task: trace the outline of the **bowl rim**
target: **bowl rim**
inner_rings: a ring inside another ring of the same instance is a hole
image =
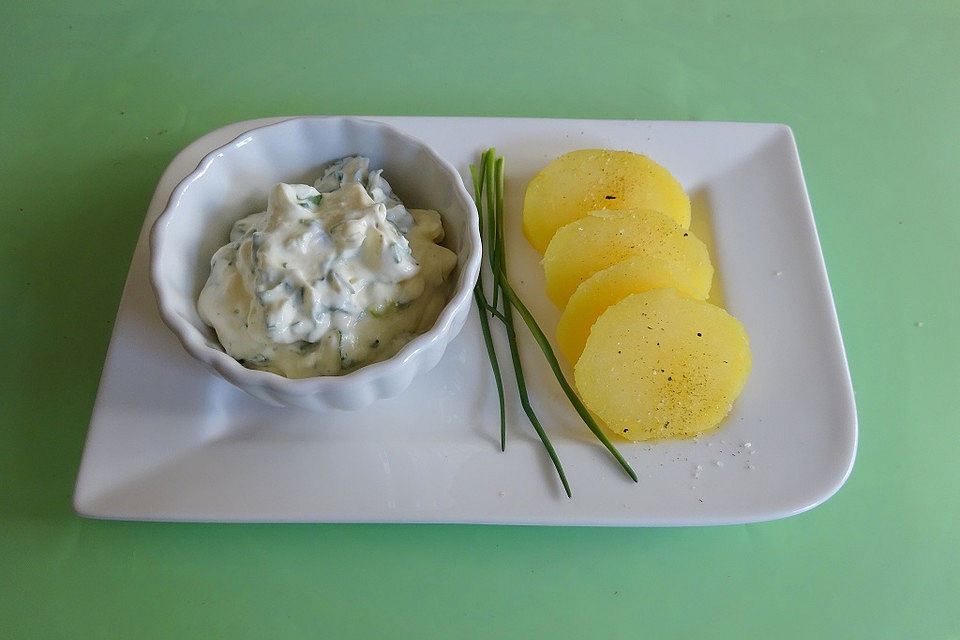
[[[199,161],[195,169],[178,182],[150,231],[150,250],[149,281],[155,295],[162,320],[173,332],[190,355],[213,368],[229,381],[241,387],[253,385],[281,394],[309,396],[337,387],[365,384],[380,379],[398,366],[402,366],[426,349],[433,347],[448,335],[461,306],[472,304],[472,290],[479,276],[482,251],[477,208],[456,168],[427,143],[387,123],[353,116],[330,115],[326,116],[295,116],[249,129],[208,153]],[[283,128],[304,121],[344,122],[361,126],[378,128],[422,149],[430,160],[451,177],[455,185],[454,195],[465,205],[468,220],[463,246],[458,255],[462,260],[459,276],[448,301],[430,329],[414,338],[388,359],[363,366],[349,373],[337,376],[316,376],[304,378],[287,378],[279,374],[245,367],[224,351],[208,346],[205,338],[196,327],[174,310],[173,293],[165,289],[160,257],[166,244],[164,233],[187,188],[202,177],[212,165],[246,138],[268,129]]]

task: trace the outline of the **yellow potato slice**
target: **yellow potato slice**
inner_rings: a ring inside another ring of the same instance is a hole
[[[690,201],[677,180],[664,168],[645,156],[625,151],[586,149],[572,152],[557,158],[533,178],[526,188],[523,209],[523,230],[530,243],[541,253],[545,251],[555,232],[561,227],[597,209],[618,209],[651,208],[661,211],[686,229],[690,223]]]
[[[558,324],[556,334],[559,348],[570,363],[577,363],[594,323],[607,308],[631,294],[653,289],[672,288],[689,297],[703,299],[704,293],[693,282],[688,273],[657,256],[643,255],[627,259],[595,273],[581,284],[567,302]]]
[[[659,258],[682,270],[693,283],[697,298],[706,298],[709,293],[713,270],[706,247],[700,240],[660,212],[647,209],[623,211],[596,211],[559,229],[548,246],[542,262],[545,273],[548,297],[562,310],[579,285],[592,275],[629,257],[648,255]]]
[[[582,354],[575,367],[575,382],[584,403],[610,430],[632,440],[690,437],[717,426],[730,411],[749,374],[751,361],[748,338],[742,324],[722,309],[705,302],[684,297],[672,289],[659,289],[631,295],[606,310],[595,323]]]

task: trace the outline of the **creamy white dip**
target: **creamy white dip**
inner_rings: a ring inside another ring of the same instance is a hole
[[[447,279],[457,260],[456,254],[439,244],[444,235],[440,216],[436,211],[407,209],[394,194],[379,170],[369,171],[369,160],[361,156],[337,160],[314,185],[277,184],[269,194],[267,210],[241,219],[232,226],[229,243],[218,250],[211,259],[211,274],[199,297],[198,310],[203,321],[214,328],[226,352],[249,368],[266,370],[291,378],[341,374],[390,357],[412,339],[432,327],[450,295]]]

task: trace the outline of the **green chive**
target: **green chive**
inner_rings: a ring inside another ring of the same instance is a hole
[[[498,203],[494,178],[496,163],[494,159],[495,151],[490,149],[482,155],[480,174],[471,166],[471,173],[474,179],[475,197],[481,220],[481,233],[484,227],[483,200],[482,195],[485,187],[487,192],[486,204],[487,208],[486,215],[490,218],[486,221],[488,254],[494,278],[494,303],[489,306],[493,314],[496,310],[500,285],[500,267],[504,259],[501,249],[503,245],[497,225],[496,207]],[[570,487],[558,456],[550,440],[542,426],[530,402],[518,349],[510,305],[505,305],[502,314],[494,313],[502,319],[506,330],[521,406],[542,442],[557,472],[567,496],[572,497]],[[502,158],[499,163],[502,174]],[[502,197],[500,203],[502,207]]]
[[[637,474],[610,441],[597,424],[565,378],[555,355],[547,339],[528,310],[510,286],[504,279],[501,283],[505,296],[509,301],[511,306],[516,308],[541,349],[566,396],[590,430],[613,456],[634,481],[638,482]]]
[[[536,431],[547,451],[556,469],[568,498],[572,496],[570,487],[567,480],[561,463],[548,436],[542,427],[530,403],[527,391],[514,328],[510,306],[506,305],[504,309],[505,319],[504,323],[506,330],[522,408]]]
[[[487,310],[491,308],[484,293],[482,275],[481,273],[474,288],[474,296],[478,309],[484,341],[496,384],[500,413],[500,437],[501,451],[505,451],[506,418],[505,413],[505,401],[502,377],[487,317]],[[482,208],[483,165],[479,175],[472,164],[470,169],[473,180],[475,199],[479,214]],[[484,230],[483,216],[478,214],[479,231],[482,239]]]
[[[506,256],[504,244],[503,197],[503,158],[498,158],[492,168],[494,175],[487,175],[488,203],[490,202],[489,193],[493,190],[496,205],[493,211],[496,242],[494,250],[498,257],[492,262],[495,266],[494,280],[498,289],[502,291],[505,299],[504,314],[509,320],[511,316],[510,309],[515,308],[532,334],[545,357],[566,396],[589,429],[612,455],[631,478],[637,483],[637,475],[631,467],[602,431],[567,381],[561,370],[556,357],[545,335],[536,322],[532,315],[509,284],[506,265]],[[513,338],[510,347],[515,347]]]
[[[480,315],[480,320],[484,341],[495,379],[500,407],[500,437],[501,451],[505,451],[505,427],[506,423],[504,394],[502,378],[489,326],[489,321],[485,310],[488,305],[482,289],[482,285],[479,281],[474,290],[474,295]]]

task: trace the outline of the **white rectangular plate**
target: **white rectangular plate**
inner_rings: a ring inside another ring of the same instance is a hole
[[[403,397],[356,412],[311,413],[271,408],[245,395],[192,360],[160,321],[148,279],[148,231],[176,184],[209,152],[249,129],[278,119],[239,122],[209,133],[180,152],[163,175],[148,210],[124,290],[90,426],[74,499],[76,511],[87,517],[152,520],[225,521],[422,522],[582,525],[710,525],[768,520],[796,514],[822,502],[840,488],[852,468],[857,438],[856,410],[838,324],[793,136],[787,127],[774,124],[473,118],[377,117],[429,143],[468,179],[468,166],[486,146],[494,146],[506,159],[506,209],[512,281],[550,336],[560,315],[546,298],[538,254],[526,243],[519,226],[523,192],[531,177],[557,155],[577,148],[616,148],[645,153],[672,171],[692,197],[695,229],[711,245],[725,305],[748,329],[754,357],[753,372],[732,414],[718,431],[693,441],[646,444],[619,442],[618,447],[641,476],[638,484],[631,482],[572,412],[529,335],[521,328],[522,351],[534,402],[564,464],[574,495],[566,498],[540,443],[510,393],[507,450],[499,451],[498,404],[475,313],[434,371],[415,382]],[[508,391],[514,388],[509,366],[504,373]]]

